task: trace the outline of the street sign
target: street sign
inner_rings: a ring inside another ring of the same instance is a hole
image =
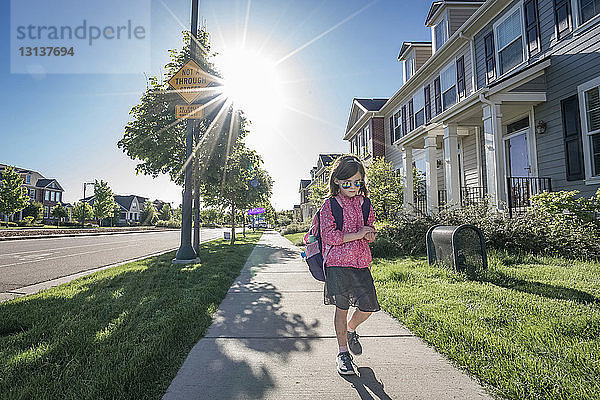
[[[248,210],[248,214],[251,215],[256,215],[260,214],[265,213],[265,209],[263,208],[253,208],[255,209]]]
[[[203,105],[199,104],[192,104],[190,105],[176,105],[175,110],[175,114],[177,119],[201,119],[203,116],[203,111],[202,109]]]
[[[218,78],[214,77],[206,72],[193,60],[189,60],[185,65],[181,67],[177,73],[170,78],[168,82],[187,103],[191,103],[202,93],[197,89],[205,88],[213,85],[218,82]]]

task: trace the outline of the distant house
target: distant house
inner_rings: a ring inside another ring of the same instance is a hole
[[[64,204],[62,195],[64,190],[55,178],[46,178],[36,171],[15,167],[15,171],[21,175],[24,181],[23,185],[26,189],[31,202],[36,201],[42,203],[43,207],[43,216],[44,222],[55,223],[56,219],[50,215],[51,209],[58,204]],[[22,211],[8,218],[11,220],[18,220],[22,219]],[[4,170],[9,166],[4,164],[0,164],[0,179]],[[6,217],[0,214],[2,218]]]
[[[316,185],[327,185],[329,177],[327,171],[327,167],[331,165],[342,154],[330,153],[325,154],[319,154],[316,166],[312,168],[310,172],[311,176],[311,180],[301,180],[299,189],[300,197],[300,216],[302,221],[309,222],[311,221],[313,216],[317,210],[310,204],[309,195],[310,188]]]
[[[148,198],[136,195],[113,195],[116,204],[120,207],[119,223],[124,224],[137,222],[141,222],[141,214],[145,205],[149,200]],[[169,203],[159,200],[155,200],[151,202],[160,214],[164,205]],[[93,207],[94,201],[94,196],[90,196],[82,200],[88,203]]]

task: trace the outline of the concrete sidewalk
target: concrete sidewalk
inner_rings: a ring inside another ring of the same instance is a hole
[[[322,283],[313,279],[297,248],[276,232],[268,231],[261,238],[221,305],[207,334],[193,348],[162,400],[189,399],[460,399],[493,399],[477,382],[456,368],[384,311],[376,313],[358,329],[363,347],[363,355],[354,357],[358,375],[342,377],[337,373],[335,361],[337,345],[333,328],[334,307],[323,305]]]

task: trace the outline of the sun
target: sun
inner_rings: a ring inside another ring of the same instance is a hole
[[[242,110],[250,121],[255,125],[273,124],[279,113],[284,101],[280,72],[275,63],[269,56],[246,47],[228,48],[216,57],[215,64],[223,76],[224,85],[223,90],[224,94],[233,104],[237,108]]]

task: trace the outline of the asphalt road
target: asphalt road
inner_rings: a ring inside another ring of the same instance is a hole
[[[17,292],[22,287],[59,278],[164,251],[178,248],[180,243],[180,231],[165,231],[163,232],[119,234],[99,236],[85,236],[4,241],[0,242],[0,293],[13,291]],[[202,241],[223,237],[223,229],[203,229],[200,236]]]

